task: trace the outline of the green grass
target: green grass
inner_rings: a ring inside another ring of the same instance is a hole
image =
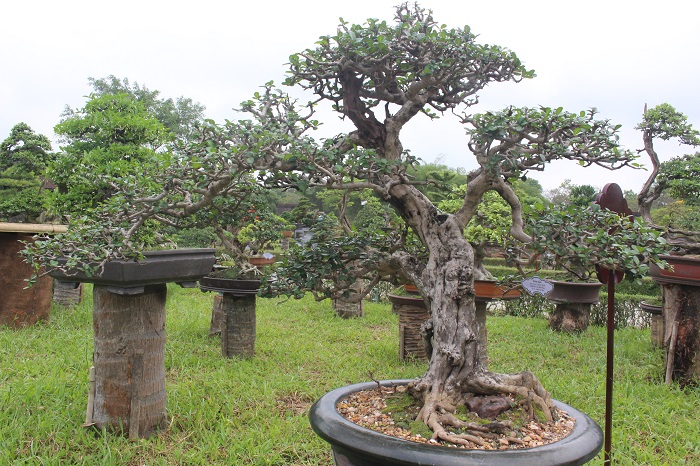
[[[85,302],[73,308],[53,307],[50,322],[19,330],[0,328],[0,465],[326,465],[331,464],[329,447],[311,431],[306,414],[312,401],[332,388],[369,379],[370,370],[375,378],[410,378],[424,373],[425,364],[398,361],[398,323],[388,304],[366,303],[366,318],[346,321],[335,316],[328,302],[258,299],[256,356],[251,360],[222,359],[219,339],[207,336],[213,295],[170,285],[167,316],[166,383],[171,424],[166,432],[139,442],[83,428],[92,352],[92,303],[88,286]],[[699,389],[684,390],[662,384],[662,352],[651,347],[649,330],[627,328],[616,332],[616,357],[613,448],[617,464],[700,464]],[[592,327],[578,337],[550,332],[545,320],[505,316],[488,318],[491,363],[494,370],[512,372],[532,369],[556,398],[583,410],[603,426],[605,382],[605,329]]]

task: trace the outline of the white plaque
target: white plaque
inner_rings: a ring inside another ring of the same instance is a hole
[[[553,284],[550,282],[539,277],[533,277],[522,281],[522,285],[525,290],[531,295],[538,294],[545,296],[553,289]]]

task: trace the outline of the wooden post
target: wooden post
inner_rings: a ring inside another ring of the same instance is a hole
[[[221,327],[222,356],[228,358],[238,357],[247,358],[253,358],[256,336],[256,296],[252,295],[236,296],[230,293],[224,293],[221,306],[223,313]]]
[[[665,283],[662,288],[664,297],[663,301],[664,345],[666,349],[665,374],[665,383],[670,384],[673,380],[682,385],[700,385],[700,287],[693,285],[673,284]]]
[[[40,321],[49,320],[52,291],[53,279],[47,276],[41,277],[33,287],[27,288],[27,281],[34,271],[23,259],[20,253],[25,247],[21,241],[33,241],[33,234],[5,232],[0,232],[0,326],[7,325],[12,328],[18,328],[33,325]]]
[[[145,438],[167,425],[164,354],[166,337],[165,328],[165,307],[167,288],[165,284],[145,285],[143,293],[132,295],[113,294],[108,287],[97,285],[93,287],[94,305],[93,311],[94,343],[95,390],[92,420],[96,427],[119,431],[126,434],[131,438]]]
[[[399,323],[399,355],[401,360],[414,359],[418,359],[427,361],[429,359],[421,331],[421,327],[429,317],[429,313],[422,298],[415,298],[413,303],[406,302],[392,305],[395,309],[398,315]]]
[[[364,302],[360,297],[362,294],[362,284],[360,280],[358,280],[348,289],[349,293],[348,298],[338,298],[333,300],[333,307],[339,317],[346,318],[364,317]]]

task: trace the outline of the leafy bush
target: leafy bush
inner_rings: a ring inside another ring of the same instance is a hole
[[[213,227],[207,227],[203,228],[190,228],[179,230],[176,235],[176,240],[178,247],[185,248],[207,248],[212,247],[216,242],[217,238]]]

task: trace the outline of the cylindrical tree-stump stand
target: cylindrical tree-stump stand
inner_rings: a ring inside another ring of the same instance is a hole
[[[32,287],[28,288],[26,280],[30,278],[34,270],[24,261],[20,253],[25,247],[21,241],[32,241],[33,234],[27,233],[0,232],[0,326],[6,325],[12,328],[18,328],[33,325],[40,321],[49,320],[53,281],[51,277],[42,277]]]
[[[93,289],[94,305],[93,309],[95,386],[94,403],[91,419],[96,427],[127,433],[130,438],[145,438],[167,425],[164,354],[166,337],[165,328],[165,308],[167,289],[165,284],[145,285],[141,294],[116,294],[109,291],[109,287],[95,285]]]
[[[426,351],[426,346],[421,331],[421,327],[429,317],[429,312],[421,297],[412,304],[407,303],[394,305],[399,318],[399,356],[401,360],[416,359],[427,361],[429,358]]]
[[[389,299],[392,304],[392,311],[398,314],[399,326],[399,358],[402,360],[414,359],[427,361],[429,358],[424,337],[421,331],[423,325],[429,318],[429,312],[422,297],[418,295],[412,296],[402,296],[389,294]]]
[[[254,354],[256,335],[256,297],[254,294],[239,296],[229,293],[224,293],[221,305],[222,314],[221,327],[221,334],[222,356],[228,358],[252,358]]]
[[[585,331],[589,325],[590,315],[591,303],[561,302],[557,303],[554,311],[550,314],[549,321],[549,327],[556,331],[568,333],[579,333]]]
[[[340,297],[333,299],[332,304],[337,315],[342,318],[349,318],[364,317],[364,303],[362,297],[362,282],[359,280],[347,289],[347,296]]]
[[[223,295],[220,293],[215,294],[213,299],[212,314],[210,323],[209,336],[221,335],[221,325],[223,317]]]
[[[666,352],[665,365],[665,380],[668,385],[674,380],[683,386],[689,385],[693,386],[700,385],[700,287],[695,285],[675,284],[664,283],[662,287],[663,297],[663,344]]]
[[[58,304],[67,307],[76,305],[83,301],[83,291],[84,287],[82,283],[64,282],[65,281],[54,280],[53,289],[53,301]]]

